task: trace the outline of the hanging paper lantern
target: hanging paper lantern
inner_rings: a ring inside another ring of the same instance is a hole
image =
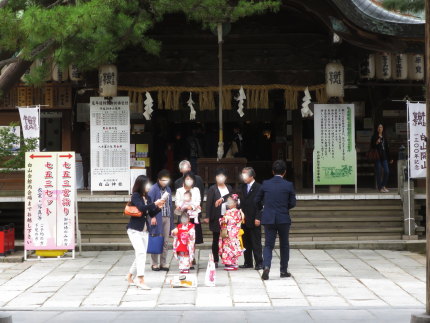
[[[52,57],[47,57],[45,58],[40,58],[35,60],[35,62],[34,66],[38,68],[44,66],[45,66],[44,70],[46,73],[44,79],[45,82],[51,81],[52,79],[51,71],[52,65]],[[46,67],[47,65],[47,69]]]
[[[100,96],[107,97],[112,97],[117,96],[117,67],[114,65],[104,65],[99,68],[99,88]]]
[[[326,89],[327,97],[338,97],[340,98],[344,96],[344,69],[343,65],[339,62],[332,62],[327,64],[325,69],[326,81]]]
[[[408,75],[408,56],[405,54],[393,54],[392,57],[392,63],[393,79],[398,80],[406,80]]]
[[[75,64],[71,64],[70,66],[69,64],[69,77],[71,81],[76,82],[82,80],[83,78],[81,71],[79,70]]]
[[[69,76],[68,69],[69,68],[63,68],[58,65],[60,64],[54,63],[53,62],[52,69],[52,80],[56,82],[64,82],[68,80],[68,74]]]
[[[391,78],[392,76],[392,71],[391,54],[389,53],[378,53],[375,58],[376,70],[376,78],[378,79],[387,80]]]
[[[424,80],[424,75],[425,71],[424,66],[424,55],[420,54],[409,54],[408,57],[408,78],[411,80],[420,81]]]
[[[371,79],[375,78],[375,56],[374,54],[370,54],[361,62],[360,67],[360,77],[364,79]]]

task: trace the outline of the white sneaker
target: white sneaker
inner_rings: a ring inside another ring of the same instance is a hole
[[[136,283],[136,287],[141,289],[144,290],[151,290],[151,287],[147,286],[149,285],[138,283]]]

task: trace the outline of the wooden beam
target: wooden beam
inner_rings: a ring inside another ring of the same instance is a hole
[[[303,189],[303,170],[302,149],[303,145],[302,138],[302,119],[300,110],[292,110],[293,126],[293,164],[294,180],[294,184],[296,189]]]

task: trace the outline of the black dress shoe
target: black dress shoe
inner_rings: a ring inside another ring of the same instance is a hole
[[[257,270],[263,270],[264,269],[263,265],[256,265],[254,269]]]
[[[269,278],[270,268],[266,267],[265,266],[262,276],[262,280],[268,280]]]
[[[152,271],[160,271],[160,267],[151,266]]]
[[[281,278],[286,278],[291,277],[291,273],[289,272],[281,272],[280,275]]]
[[[162,271],[166,271],[167,272],[171,269],[168,267],[160,267],[161,272]]]
[[[239,268],[246,269],[253,268],[253,266],[252,265],[244,264],[245,265],[240,265]]]

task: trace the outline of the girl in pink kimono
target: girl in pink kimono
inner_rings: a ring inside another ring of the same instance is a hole
[[[189,216],[184,212],[181,217],[181,223],[172,231],[172,235],[174,239],[173,243],[174,255],[178,260],[179,264],[179,269],[181,274],[185,274],[189,273],[190,268],[192,264],[194,258],[195,240],[195,233],[194,224],[189,221]]]
[[[219,252],[222,262],[225,266],[225,270],[232,271],[238,269],[238,260],[243,252],[240,242],[239,235],[243,218],[243,213],[238,209],[239,199],[237,194],[232,194],[227,201],[227,205],[228,209],[223,217],[219,220],[220,222],[221,230],[219,242]]]

